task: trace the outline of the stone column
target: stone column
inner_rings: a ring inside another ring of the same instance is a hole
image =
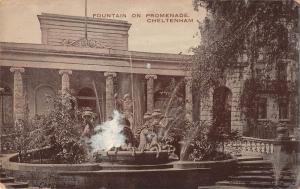
[[[192,89],[192,77],[188,76],[186,77],[185,78],[185,103],[186,117],[185,115],[187,121],[192,122],[193,120],[193,106]]]
[[[25,101],[24,88],[22,74],[25,71],[24,68],[11,67],[10,70],[13,74],[14,72],[14,80],[13,99],[13,105],[14,119],[15,121],[21,119],[23,120],[24,118],[25,109],[24,111]]]
[[[152,111],[153,113],[154,107],[154,80],[157,79],[157,75],[146,75],[145,78],[147,81],[147,112],[151,113]]]
[[[116,73],[112,72],[105,72],[104,75],[106,78],[106,119],[108,120],[109,117],[113,115],[112,114],[114,107],[114,85],[113,78],[116,77]]]
[[[72,74],[72,70],[59,70],[59,73],[62,77],[61,82],[62,80],[62,87],[61,85],[62,94],[64,94],[68,91],[70,91],[70,76],[68,76]]]

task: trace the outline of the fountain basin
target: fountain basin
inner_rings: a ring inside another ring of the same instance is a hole
[[[160,169],[138,170],[112,170],[90,171],[76,171],[59,173],[59,179],[56,184],[58,188],[72,188],[77,189],[82,188],[99,189],[97,188],[118,189],[120,188],[125,189],[136,189],[157,188],[172,189],[193,188],[195,189],[202,185],[207,185],[212,184],[213,181],[211,175],[210,168],[196,168],[186,169],[168,168],[166,169]]]
[[[67,189],[91,188],[112,189],[116,188],[129,189],[139,189],[143,188],[147,189],[160,188],[169,189],[196,188],[202,185],[209,185],[215,183],[217,173],[229,174],[227,170],[233,170],[234,164],[237,160],[213,161],[196,162],[186,161],[179,161],[156,164],[121,164],[114,162],[105,162],[89,164],[37,164],[12,162],[11,160],[17,158],[16,154],[10,155],[3,159],[3,167],[8,175],[13,176],[18,180],[23,181],[29,181],[30,185],[44,187]],[[231,168],[229,165],[225,170],[224,165],[225,164],[232,161]]]
[[[97,152],[96,158],[96,162],[108,162],[114,164],[121,164],[132,165],[136,164],[141,165],[141,164],[145,165],[149,165],[165,163],[169,162],[169,157],[170,151],[166,150],[163,150],[159,152],[153,151],[143,151],[145,152],[139,151],[134,151],[136,152],[130,151],[116,151],[118,152],[112,151],[101,151]]]

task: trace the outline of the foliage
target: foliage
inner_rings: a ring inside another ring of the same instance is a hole
[[[172,119],[168,119],[169,122],[167,126],[167,132],[170,137],[181,138],[183,137],[186,130],[186,128],[187,124],[185,124],[186,120],[185,119],[185,105],[183,97],[182,89],[184,85],[184,81],[180,80],[179,81],[174,78],[171,78],[166,84],[166,86],[163,86],[161,91],[159,91],[160,95],[164,96],[165,98],[161,106],[163,111],[164,116]]]
[[[296,48],[297,40],[296,36],[298,23],[298,11],[296,4],[293,0],[264,1],[252,0],[233,0],[223,1],[201,0],[193,0],[194,7],[196,11],[202,10],[207,10],[207,16],[199,26],[201,37],[201,44],[197,47],[193,49],[194,54],[192,59],[193,65],[187,68],[191,71],[193,79],[194,92],[201,99],[209,95],[209,91],[223,84],[227,75],[230,75],[232,71],[239,71],[241,79],[246,80],[243,87],[239,105],[250,127],[256,124],[256,111],[255,102],[258,92],[258,82],[256,76],[256,69],[259,67],[261,73],[262,79],[267,79],[270,72],[279,67],[282,63],[281,59],[297,59],[297,52]],[[278,86],[278,94],[282,95],[286,88],[285,86]]]
[[[49,99],[49,103],[53,103],[53,109],[50,110],[49,114],[36,116],[33,122],[33,127],[31,132],[29,136],[31,143],[29,144],[32,148],[37,149],[42,149],[46,147],[50,147],[51,154],[51,158],[54,162],[59,163],[79,163],[84,161],[85,155],[85,151],[80,141],[82,126],[81,121],[79,115],[80,113],[77,108],[76,103],[76,99],[68,94],[64,94]]]
[[[216,160],[227,159],[231,157],[230,154],[225,153],[225,143],[230,142],[237,141],[240,137],[237,131],[225,132],[222,128],[211,125],[204,121],[202,121],[193,123],[188,133],[189,133],[185,138],[185,144],[182,151],[181,159],[186,160],[184,159],[193,160]]]
[[[257,103],[256,101],[257,87],[258,83],[257,82],[254,78],[250,78],[245,81],[244,88],[242,91],[240,99],[241,110],[247,119],[246,119],[248,127],[252,127],[257,124],[256,119],[256,108],[255,104]],[[247,135],[248,130],[245,134]]]
[[[265,58],[264,65],[264,71],[270,71],[270,68],[279,63],[279,59],[290,57],[295,51],[296,43],[297,17],[297,11],[295,4],[292,0],[272,1],[242,0],[216,1],[206,0],[193,0],[195,10],[206,9],[208,13],[206,17],[199,27],[202,39],[201,43],[198,47],[193,49],[194,53],[193,60],[194,66],[191,68],[197,89],[207,96],[204,92],[210,88],[219,84],[220,79],[224,78],[225,71],[229,68],[238,67],[249,67],[252,76],[254,77],[255,66],[258,62],[260,54],[263,54]]]
[[[14,132],[14,144],[18,153],[18,158],[19,162],[22,162],[27,160],[28,156],[27,157],[27,153],[30,149],[30,146],[28,145],[30,142],[30,138],[29,136],[30,130],[28,126],[29,125],[27,119],[26,121],[19,119],[20,120],[16,120],[15,125],[13,128],[14,129],[13,134]]]
[[[166,138],[170,139],[171,143],[176,149],[175,154],[179,155],[181,160],[215,160],[226,159],[230,156],[224,152],[224,144],[227,142],[237,140],[239,137],[237,132],[226,132],[221,128],[216,126],[215,124],[211,125],[204,121],[188,122],[185,118],[185,103],[181,99],[181,93],[179,92],[182,86],[184,86],[184,81],[179,81],[171,80],[168,86],[164,88],[164,92],[167,97],[163,105],[167,105],[166,111],[168,111],[168,108],[173,107],[169,112],[165,112],[165,115],[171,115],[173,119],[168,123],[166,131]],[[182,145],[181,147],[179,143],[181,141]]]

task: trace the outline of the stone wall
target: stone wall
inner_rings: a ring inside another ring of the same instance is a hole
[[[228,98],[231,112],[231,130],[238,130],[241,134],[245,128],[242,128],[245,126],[240,106],[240,98],[242,90],[243,84],[243,80],[241,70],[237,69],[235,70],[231,70],[227,72],[226,77],[222,80],[220,82],[220,87],[225,87],[229,89],[230,93]],[[211,123],[213,120],[213,103],[214,99],[213,98],[215,89],[211,88],[208,93],[208,94],[205,98],[200,100],[200,114],[199,116],[201,121],[206,121],[204,122]]]
[[[73,16],[59,15],[42,13],[42,14],[38,16],[40,23],[42,35],[42,43],[50,45],[63,45],[65,40],[69,40],[73,42],[80,39],[85,37],[85,17]],[[87,24],[88,38],[94,40],[98,45],[115,49],[128,50],[128,31],[131,25],[126,21],[103,19],[97,19],[89,18],[86,20]]]
[[[231,111],[231,130],[237,130],[242,134],[245,129],[245,124],[243,118],[242,112],[240,106],[241,95],[243,87],[244,81],[242,78],[242,74],[241,70],[237,69],[228,72],[226,80],[226,86],[230,89],[232,94]]]
[[[33,117],[35,114],[42,113],[38,111],[43,109],[43,113],[46,108],[47,107],[42,107],[43,105],[47,106],[46,100],[47,96],[45,95],[50,95],[52,96],[56,94],[57,94],[60,89],[61,82],[60,81],[61,77],[58,72],[58,70],[40,69],[25,69],[24,78],[25,92],[26,102],[25,107],[28,108],[28,112],[30,117]]]

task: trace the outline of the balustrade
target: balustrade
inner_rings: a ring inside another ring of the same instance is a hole
[[[242,137],[240,140],[232,142],[229,142],[225,144],[225,151],[230,152],[236,155],[239,154],[247,153],[248,152],[262,154],[272,154],[274,151],[274,146],[275,140],[269,139],[263,139],[248,137]]]

